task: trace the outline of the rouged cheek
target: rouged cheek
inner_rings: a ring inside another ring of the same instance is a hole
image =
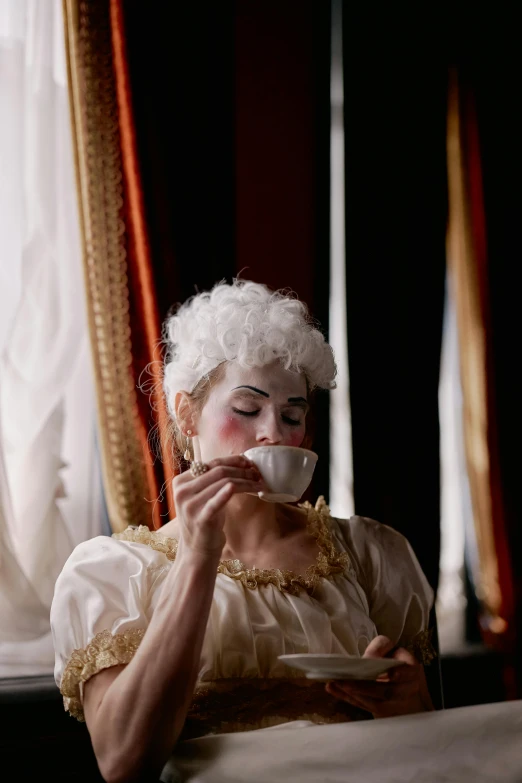
[[[235,440],[245,435],[249,428],[242,422],[232,417],[226,416],[220,418],[216,423],[216,427],[215,431],[218,438],[225,441]]]
[[[212,438],[222,443],[231,445],[238,444],[242,448],[244,443],[247,443],[255,439],[258,425],[254,419],[247,419],[243,420],[232,416],[223,415],[216,418],[213,423],[212,430]],[[285,432],[283,443],[284,445],[300,447],[305,437],[305,428],[298,427],[297,429]]]
[[[305,437],[305,432],[299,429],[298,431],[289,433],[288,439],[285,438],[285,445],[291,446],[300,447]]]

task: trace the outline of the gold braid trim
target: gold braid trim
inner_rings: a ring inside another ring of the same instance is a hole
[[[174,561],[176,557],[178,547],[178,543],[176,539],[164,537],[159,531],[153,531],[145,526],[141,525],[137,527],[130,526],[122,532],[113,534],[112,537],[116,539],[133,543],[140,543],[164,554],[169,560]]]
[[[272,584],[280,591],[294,595],[298,595],[302,589],[312,595],[320,580],[344,572],[351,562],[348,554],[337,550],[332,539],[330,525],[330,511],[321,495],[314,509],[309,502],[300,505],[308,514],[307,530],[316,540],[320,549],[316,563],[308,567],[303,575],[284,569],[268,569],[248,568],[238,559],[221,561],[216,571],[239,581],[246,587],[253,590],[264,585]],[[152,531],[143,525],[136,528],[130,527],[113,537],[118,539],[147,545],[156,550],[164,553],[169,560],[175,560],[178,545],[176,540],[162,536],[159,531]]]
[[[121,633],[113,634],[106,630],[96,634],[85,649],[77,649],[73,651],[63,673],[60,686],[65,710],[80,721],[84,720],[81,686],[101,670],[117,665],[128,664],[133,657],[140,644],[144,634],[144,629],[129,629]]]
[[[334,574],[343,573],[349,564],[350,560],[347,552],[337,552],[332,539],[329,521],[330,511],[322,496],[318,500],[314,509],[309,502],[300,505],[308,514],[307,530],[315,538],[320,549],[316,563],[308,567],[304,575],[296,574],[292,570],[247,568],[240,560],[233,560],[223,561],[219,564],[218,571],[232,578],[240,580],[242,584],[251,589],[255,589],[260,586],[271,584],[281,591],[296,595],[303,589],[312,595],[321,578],[327,578]]]
[[[430,665],[433,660],[438,656],[433,646],[431,641],[433,633],[433,627],[420,632],[406,645],[406,649],[420,662],[424,665]]]
[[[140,422],[136,388],[132,373],[132,352],[126,233],[118,107],[112,57],[110,1],[63,0],[72,126],[78,191],[88,323],[93,360],[105,495],[112,529],[120,531],[130,524],[150,522],[151,516],[145,457],[139,435]]]

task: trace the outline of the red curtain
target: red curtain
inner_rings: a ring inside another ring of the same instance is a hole
[[[328,191],[322,190],[329,180],[329,15],[326,2],[320,11],[312,0],[268,0],[262,3],[238,3],[235,21],[235,90],[236,268],[247,277],[263,282],[273,288],[293,288],[312,309],[328,291],[328,286],[316,289],[317,275],[312,274],[322,252],[321,274],[328,280],[328,236],[319,236],[328,218]]]
[[[225,278],[230,280],[235,271],[234,98],[234,4],[228,0],[218,4],[174,3],[152,3],[146,10],[141,0],[127,0],[123,5],[128,67],[134,112],[133,116],[138,160],[140,165],[144,208],[150,243],[150,266],[160,320],[164,319],[173,305]]]
[[[87,3],[76,0],[64,0],[64,6],[72,122],[82,236],[86,299],[98,409],[99,437],[106,499],[112,528],[119,531],[129,524],[160,525],[162,520],[158,493],[169,470],[168,461],[154,464],[148,438],[150,423],[149,405],[136,389],[143,366],[153,358],[159,327],[150,281],[147,237],[144,223],[139,170],[134,141],[132,109],[126,64],[125,37],[121,25],[122,6],[109,0]],[[159,404],[158,416],[165,416]],[[158,391],[153,383],[153,397]]]
[[[124,192],[125,225],[127,237],[127,257],[129,281],[129,303],[131,320],[132,364],[130,370],[140,391],[138,395],[139,414],[136,423],[144,454],[150,493],[152,525],[157,529],[174,515],[171,481],[175,473],[172,450],[159,434],[167,431],[168,416],[163,396],[161,380],[162,374],[161,325],[156,292],[141,173],[141,167],[136,136],[133,97],[129,69],[123,0],[111,0],[110,5],[114,72],[118,106]]]
[[[519,574],[522,555],[522,540],[519,521],[522,510],[519,477],[521,462],[518,457],[522,427],[519,402],[522,389],[515,367],[515,336],[520,329],[517,300],[512,283],[512,264],[518,241],[515,227],[521,205],[517,184],[522,168],[518,139],[522,128],[514,98],[517,80],[514,60],[486,64],[472,60],[455,68],[452,73],[449,125],[449,167],[452,192],[450,219],[450,246],[452,273],[459,323],[467,457],[480,562],[480,582],[477,586],[481,605],[481,631],[487,644],[505,653],[508,696],[522,694],[522,579]]]

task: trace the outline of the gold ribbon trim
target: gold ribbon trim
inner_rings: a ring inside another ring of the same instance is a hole
[[[141,629],[130,629],[115,635],[106,630],[96,634],[86,648],[74,650],[64,670],[61,681],[60,690],[63,697],[64,707],[72,716],[83,722],[85,718],[83,708],[82,687],[88,680],[101,671],[116,665],[128,664],[132,659],[141,642],[145,631]]]
[[[112,57],[109,1],[64,0],[64,11],[72,127],[77,179],[88,319],[94,369],[105,494],[111,524],[114,530],[123,530],[127,525],[139,523],[149,524],[151,517],[147,476],[142,445],[138,437],[139,415],[135,387],[131,370],[132,359],[126,248],[126,229],[123,210],[122,166],[117,102]]]
[[[284,569],[268,569],[248,568],[238,559],[219,562],[217,571],[240,582],[246,587],[252,590],[272,583],[279,591],[297,595],[303,590],[312,595],[322,578],[328,578],[333,575],[343,573],[350,564],[349,553],[338,551],[333,542],[329,520],[330,510],[321,496],[313,508],[309,503],[302,504],[308,515],[307,530],[316,540],[320,550],[316,563],[308,567],[303,575]],[[178,543],[175,539],[165,537],[158,531],[152,531],[143,525],[137,528],[130,527],[121,533],[113,535],[118,539],[143,544],[164,553],[169,560],[175,560]]]

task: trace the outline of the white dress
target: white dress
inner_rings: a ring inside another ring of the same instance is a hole
[[[398,644],[429,654],[427,626],[434,595],[407,540],[395,530],[372,520],[355,516],[348,520],[334,519],[321,498],[314,509],[307,503],[309,533],[315,536],[321,550],[316,563],[303,576],[276,569],[246,569],[238,560],[220,563],[201,656],[198,683],[187,725],[191,725],[189,736],[262,728],[300,719],[315,723],[332,723],[362,717],[344,702],[334,702],[321,683],[310,682],[278,660],[278,655],[294,653],[341,653],[362,656],[371,639],[382,633]],[[56,656],[55,677],[63,695],[65,708],[82,720],[83,684],[100,670],[131,660],[152,617],[162,586],[176,554],[177,543],[141,526],[110,538],[101,536],[80,544],[70,556],[56,584],[51,617]]]

